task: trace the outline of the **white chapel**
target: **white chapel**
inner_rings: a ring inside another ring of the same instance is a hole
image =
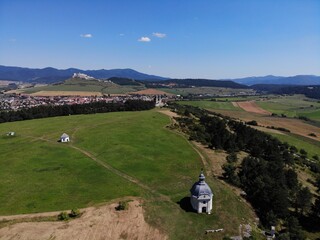
[[[205,213],[210,214],[212,209],[212,202],[213,194],[210,188],[206,182],[205,181],[205,177],[203,173],[203,172],[199,175],[199,179],[200,180],[195,183],[194,184],[190,190],[191,194],[190,199],[193,209],[199,213]]]

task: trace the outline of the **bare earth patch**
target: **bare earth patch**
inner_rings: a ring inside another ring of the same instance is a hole
[[[168,116],[172,118],[173,117],[178,117],[180,116],[176,113],[168,109],[162,109],[157,111]]]
[[[147,224],[144,218],[143,211],[140,201],[136,200],[129,202],[129,210],[117,211],[114,209],[118,204],[116,203],[102,206],[97,208],[91,207],[86,209],[81,217],[67,222],[26,222],[14,224],[0,229],[0,239],[4,240],[15,239],[45,240],[50,239],[60,240],[69,239],[85,240],[118,239],[155,239],[153,240],[167,239],[167,236],[161,233],[156,229]],[[32,213],[28,216],[31,217]]]
[[[100,92],[95,92],[77,91],[41,91],[30,94],[30,95],[35,96],[102,96],[102,93]]]
[[[234,103],[238,106],[244,110],[248,112],[256,113],[266,115],[271,115],[271,113],[259,107],[255,102],[256,101],[244,101],[246,102],[233,102],[233,106],[234,104]]]
[[[131,94],[149,95],[172,95],[172,94],[164,92],[165,91],[162,91],[154,89],[147,89],[138,91],[134,92],[131,92]]]

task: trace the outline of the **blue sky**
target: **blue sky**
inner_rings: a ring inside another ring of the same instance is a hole
[[[49,66],[63,69],[73,67],[84,69],[93,69],[132,68],[142,72],[169,77],[184,78],[188,77],[217,79],[267,75],[269,74],[287,76],[301,74],[311,74],[320,75],[320,0],[254,0],[219,0],[133,0],[78,0],[0,0],[0,65],[18,66],[40,68]]]

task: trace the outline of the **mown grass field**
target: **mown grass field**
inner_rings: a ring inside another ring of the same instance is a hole
[[[213,95],[223,95],[238,94],[242,92],[253,93],[254,91],[250,89],[238,89],[228,88],[210,87],[192,87],[188,88],[162,88],[158,89],[172,94],[185,96],[189,94],[194,94]]]
[[[292,117],[305,116],[313,120],[320,121],[320,102],[313,99],[309,99],[302,95],[295,95],[291,96],[282,96],[274,97],[268,100],[264,101],[257,101],[257,104],[262,108],[273,113],[280,114],[284,114],[288,117]]]
[[[287,133],[283,134],[269,133],[279,139],[280,141],[285,142],[286,142],[291,145],[296,146],[298,150],[302,149],[306,150],[310,159],[314,156],[317,155],[320,157],[320,142],[301,136],[293,134]]]
[[[202,164],[200,157],[186,140],[179,135],[169,130],[165,126],[170,123],[170,118],[154,110],[153,111],[111,113],[103,114],[68,116],[0,124],[0,169],[0,202],[0,215],[6,215],[61,210],[84,207],[120,198],[126,196],[137,196],[144,199],[147,221],[159,228],[169,235],[171,239],[210,239],[214,236],[204,234],[204,229],[225,228],[224,232],[213,235],[219,239],[223,236],[238,234],[239,223],[253,223],[254,215],[250,207],[234,194],[230,187],[211,176],[206,177],[215,194],[212,215],[196,214],[192,212],[187,212],[179,206],[179,201],[189,196],[189,190],[198,177]],[[71,136],[71,142],[65,144],[56,142],[64,131]],[[15,131],[17,135],[13,137],[4,136],[7,131]],[[130,182],[123,174],[137,180],[137,183]],[[110,167],[109,169],[96,162],[93,158],[98,160]]]
[[[221,102],[206,100],[202,100],[198,101],[182,101],[176,102],[183,105],[188,105],[202,108],[207,109],[220,109],[234,111],[242,111],[242,109],[233,105],[232,102]]]

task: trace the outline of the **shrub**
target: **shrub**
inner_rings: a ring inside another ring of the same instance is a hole
[[[307,155],[307,152],[303,149],[301,149],[300,151],[300,155],[301,154],[305,156]]]
[[[303,116],[298,116],[299,119],[306,121],[310,121],[311,120],[307,117]]]
[[[61,212],[58,216],[58,220],[65,221],[69,220],[69,218],[70,218],[68,213],[66,212]]]
[[[116,208],[117,211],[126,210],[128,209],[128,202],[126,201],[120,201],[118,206]]]
[[[70,214],[68,215],[72,218],[75,218],[79,216],[80,216],[80,210],[78,209],[72,209]]]
[[[316,137],[318,136],[314,133],[311,133],[307,135],[314,137]]]
[[[226,158],[228,163],[236,163],[238,161],[237,154],[234,152],[230,153]]]
[[[254,126],[258,126],[258,125],[257,121],[253,120],[251,121],[246,122],[246,124]]]

